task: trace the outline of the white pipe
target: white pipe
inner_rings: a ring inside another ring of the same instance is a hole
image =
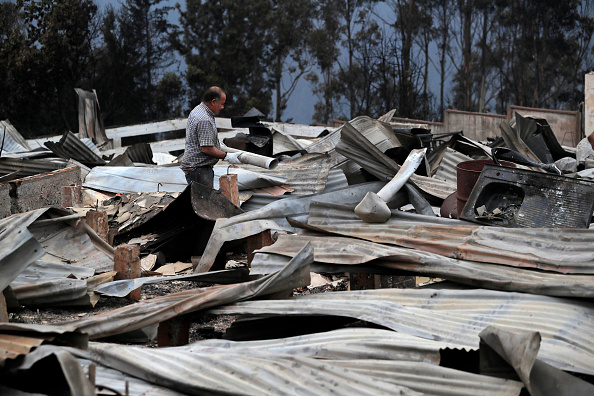
[[[389,202],[408,180],[417,169],[425,156],[426,148],[421,149],[413,149],[407,157],[400,169],[391,181],[386,184],[377,194],[384,202]]]
[[[414,173],[422,161],[425,155],[427,148],[412,150],[402,166],[392,180],[383,187],[377,194],[370,191],[366,195],[354,209],[356,215],[365,222],[370,223],[385,223],[391,218],[391,211],[387,204],[396,194]]]
[[[278,165],[278,159],[264,156],[257,154],[253,153],[232,148],[222,145],[221,150],[227,153],[241,152],[238,158],[242,163],[247,164],[253,165],[268,169],[275,169]]]

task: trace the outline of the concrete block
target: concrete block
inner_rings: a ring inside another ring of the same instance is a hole
[[[0,184],[0,218],[4,218],[9,216],[12,214],[11,209],[10,184]]]
[[[60,207],[62,204],[62,187],[67,186],[76,186],[80,185],[80,168],[76,167],[71,167],[24,178],[13,180],[8,183],[11,188],[11,210],[12,214],[21,213],[45,207]]]

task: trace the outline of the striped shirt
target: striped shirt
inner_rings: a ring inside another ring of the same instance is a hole
[[[188,118],[186,129],[186,135],[185,150],[180,167],[184,172],[188,173],[198,167],[205,166],[213,166],[217,163],[219,159],[202,153],[201,146],[214,146],[220,150],[220,144],[218,138],[216,124],[214,114],[205,104],[201,103],[192,110]]]

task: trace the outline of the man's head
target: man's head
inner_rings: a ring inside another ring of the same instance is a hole
[[[216,115],[223,109],[226,99],[226,95],[220,87],[214,86],[206,90],[202,97],[202,102]]]

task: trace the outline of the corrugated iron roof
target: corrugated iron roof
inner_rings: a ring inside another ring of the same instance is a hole
[[[377,324],[396,331],[423,338],[445,342],[455,348],[477,348],[479,344],[479,334],[486,326],[493,325],[512,331],[540,332],[542,340],[539,358],[549,364],[562,370],[594,375],[594,345],[591,341],[594,336],[594,304],[588,301],[579,301],[571,299],[516,293],[482,290],[388,289],[372,290],[325,293],[290,298],[292,299],[242,302],[208,311],[219,314],[268,316],[273,315],[327,315],[351,317]]]
[[[339,265],[334,271],[326,265],[322,271],[343,272],[345,267],[363,264],[420,274],[447,279],[469,285],[478,286],[490,289],[569,297],[594,297],[594,275],[569,275],[549,273],[505,266],[454,259],[423,251],[389,246],[351,238],[307,235],[280,235],[275,244],[260,249],[251,262],[253,274],[270,273],[282,266],[282,262],[269,257],[262,257],[262,254],[287,255],[292,256],[299,248],[308,243],[314,247],[315,263]],[[321,271],[314,263],[314,270]]]
[[[201,353],[206,353],[224,349],[231,350],[249,355],[253,351],[263,351],[287,355],[297,355],[321,359],[351,360],[360,359],[383,360],[399,360],[413,362],[421,362],[439,365],[440,361],[440,350],[448,348],[448,344],[437,341],[424,339],[388,330],[353,327],[286,338],[251,341],[233,341],[214,339],[198,341],[182,348],[190,352]]]
[[[309,224],[332,234],[353,237],[379,243],[417,249],[438,254],[452,258],[564,273],[581,274],[594,274],[594,253],[591,248],[594,243],[594,233],[587,229],[517,228],[482,226],[450,220],[443,224],[431,224],[426,217],[408,213],[406,220],[398,216],[401,212],[396,212],[389,222],[381,224],[367,224],[360,221],[353,212],[351,206],[319,202],[314,202],[310,207]]]
[[[0,220],[0,291],[4,290],[25,268],[44,255],[44,249],[27,228],[29,224],[46,211],[42,209],[23,214],[13,215]]]
[[[264,169],[251,165],[241,165],[242,169],[250,170],[257,173],[274,176],[278,176],[282,177],[286,180],[284,184],[293,189],[293,194],[298,195],[302,195],[320,193],[324,191],[327,184],[330,167],[330,156],[325,154],[308,154],[292,160],[281,161],[274,170]],[[229,173],[235,173],[232,168]]]
[[[309,264],[314,256],[310,247],[306,247],[281,271],[254,281],[244,283],[189,290],[147,300],[143,300],[134,304],[83,319],[66,323],[73,326],[87,334],[91,339],[95,339],[123,333],[138,329],[167,320],[182,314],[196,311],[218,305],[288,290],[309,284]]]
[[[86,223],[79,221],[73,226],[67,223],[63,222],[59,217],[50,221],[45,221],[39,225],[30,226],[31,231],[35,237],[42,245],[46,253],[43,259],[46,261],[58,263],[71,263],[84,268],[91,268],[98,272],[104,272],[113,270],[113,260],[114,248],[110,246],[105,242],[100,240],[94,232]]]
[[[69,345],[85,349],[88,343],[88,338],[71,326],[41,325],[9,323],[0,323],[0,367],[8,359],[14,359],[19,356],[27,354],[44,343],[54,343],[62,345]]]
[[[7,120],[0,120],[0,156],[4,156],[8,152],[20,152],[27,151],[31,150],[31,149],[27,142],[11,123]]]
[[[3,181],[13,180],[13,179],[31,176],[56,170],[63,169],[66,165],[67,161],[63,159],[53,158],[42,159],[38,158],[10,158],[4,157],[0,159],[0,175],[10,175],[10,178],[2,177]]]
[[[84,181],[83,186],[89,188],[116,193],[156,192],[160,191],[175,192],[180,192],[184,190],[188,184],[181,169],[177,167],[110,167],[103,166],[93,168]]]
[[[433,177],[436,179],[443,180],[455,184],[457,183],[457,173],[456,166],[461,162],[472,160],[472,158],[450,148],[446,148],[446,152],[441,160],[437,170]]]
[[[374,378],[370,373],[360,374],[321,360],[298,356],[279,355],[260,351],[253,351],[249,355],[223,350],[217,353],[202,354],[188,352],[180,348],[161,348],[157,349],[94,343],[89,348],[89,353],[72,351],[81,357],[89,359],[109,367],[113,367],[137,377],[164,385],[172,389],[190,394],[278,395],[289,393],[319,395],[411,395],[421,394],[393,383]],[[151,362],[149,368],[144,362]]]
[[[405,394],[466,395],[518,395],[523,383],[465,372],[437,365],[439,342],[429,341],[385,330],[353,328],[303,336],[254,342],[235,342],[208,340],[181,347],[152,349],[129,346],[90,343],[89,352],[71,351],[81,358],[90,359],[101,367],[111,367],[130,375],[180,391],[192,393],[268,394],[300,393],[320,395],[331,394],[375,395],[380,394]],[[150,367],[140,362],[151,361]]]
[[[45,142],[45,146],[50,149],[53,153],[62,158],[67,160],[72,158],[86,165],[103,165],[107,162],[101,158],[98,151],[90,139],[86,139],[86,144],[77,137],[71,132],[67,131],[57,143],[50,141]],[[91,149],[92,146],[95,150]]]

